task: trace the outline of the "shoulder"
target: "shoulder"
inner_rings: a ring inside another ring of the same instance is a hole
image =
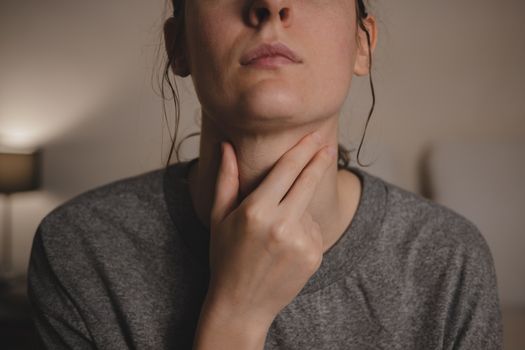
[[[366,175],[378,186],[383,186],[386,193],[384,215],[381,226],[380,243],[383,248],[396,253],[398,259],[402,259],[407,262],[411,259],[415,269],[418,262],[436,266],[454,265],[463,266],[467,264],[476,264],[478,268],[493,269],[493,259],[487,242],[480,230],[472,221],[456,211],[445,206],[369,174]]]
[[[445,348],[460,347],[481,349],[499,348],[502,336],[501,329],[501,318],[496,273],[493,258],[487,242],[477,226],[473,222],[454,210],[373,176],[372,183],[379,188],[383,188],[386,194],[384,202],[385,209],[378,238],[374,245],[376,249],[369,252],[365,268],[374,269],[374,273],[366,276],[378,276],[379,295],[384,296],[385,285],[388,290],[399,291],[403,301],[413,317],[420,324],[422,320],[436,320],[432,330],[443,333]]]
[[[129,232],[144,225],[144,220],[151,220],[163,205],[163,168],[120,179],[97,187],[84,192],[70,199],[56,207],[43,218],[38,226],[37,233],[45,245],[57,247],[66,244],[70,247],[81,242],[107,239],[110,234],[116,235],[120,232]]]
[[[407,232],[426,240],[435,245],[449,245],[459,248],[466,247],[482,249],[488,249],[486,242],[478,227],[472,221],[456,211],[452,209],[420,195],[406,190],[392,184],[384,182],[388,193],[387,208],[388,208],[385,220],[385,224],[404,228]]]

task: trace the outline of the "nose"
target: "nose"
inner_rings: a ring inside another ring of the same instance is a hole
[[[292,17],[292,8],[291,4],[293,0],[252,0],[249,6],[248,13],[249,21],[251,25],[257,27],[261,25],[266,21],[279,21],[282,25],[286,27],[290,25]]]

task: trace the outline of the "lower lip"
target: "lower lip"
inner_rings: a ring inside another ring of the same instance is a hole
[[[265,68],[269,69],[276,68],[283,65],[295,63],[295,62],[283,56],[267,56],[269,57],[264,57],[254,60],[251,61],[247,64],[245,66],[257,68]]]

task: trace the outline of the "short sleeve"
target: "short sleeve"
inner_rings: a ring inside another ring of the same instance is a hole
[[[494,261],[488,245],[483,236],[475,226],[471,223],[467,239],[462,246],[458,247],[458,258],[459,263],[456,288],[452,293],[448,316],[448,336],[445,338],[450,340],[446,349],[457,350],[497,350],[502,349],[503,338],[502,319]]]
[[[44,227],[41,222],[36,232],[33,241],[28,270],[28,295],[33,311],[33,319],[41,340],[47,349],[95,349],[88,330],[72,299],[60,282],[60,277],[55,274],[46,253],[43,238]]]

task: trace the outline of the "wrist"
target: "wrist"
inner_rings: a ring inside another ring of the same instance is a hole
[[[261,350],[264,349],[265,340],[271,323],[265,318],[258,317],[255,315],[248,315],[227,310],[226,305],[213,304],[209,302],[205,302],[202,307],[200,316],[195,335],[193,350],[200,350],[215,349],[213,350],[232,349]]]
[[[213,296],[210,292],[205,299],[201,309],[201,314],[204,314],[210,320],[217,323],[224,323],[226,322],[243,325],[247,328],[252,329],[256,332],[267,332],[275,317],[275,315],[273,315],[245,307],[241,307],[234,302],[219,298]]]

